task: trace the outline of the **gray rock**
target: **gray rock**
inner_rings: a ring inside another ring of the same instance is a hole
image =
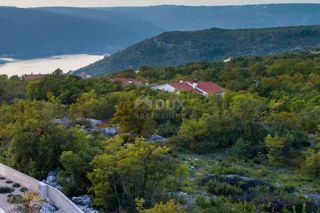
[[[152,142],[166,142],[167,140],[167,139],[159,135],[153,135],[149,137],[148,140]]]
[[[54,122],[52,123],[59,124],[67,126],[71,126],[71,122],[72,123],[68,118],[57,118],[59,119],[54,119],[50,121]]]
[[[98,213],[100,212],[92,208],[92,203],[91,199],[89,195],[84,195],[82,196],[76,197],[72,197],[72,200],[83,212],[88,213]]]
[[[101,120],[99,120],[91,118],[87,118],[86,120],[92,127],[96,127],[96,126],[101,124],[104,122]]]
[[[72,201],[76,204],[82,206],[88,206],[90,207],[92,203],[91,200],[90,196],[88,195],[85,195],[77,197],[72,197]]]
[[[43,182],[49,185],[58,189],[59,190],[63,189],[62,188],[61,185],[58,184],[57,179],[58,175],[58,171],[56,170],[52,171],[50,171],[47,176],[47,177]]]
[[[318,209],[320,209],[320,194],[316,194],[317,193],[313,194],[308,194],[304,195],[304,197],[311,200],[317,205]]]
[[[50,213],[58,211],[58,208],[54,205],[50,203],[45,202],[45,204],[44,202],[41,206],[40,213]]]
[[[104,128],[95,128],[93,131],[101,133],[107,136],[113,136],[117,135],[119,131],[118,128],[114,127],[108,127]]]

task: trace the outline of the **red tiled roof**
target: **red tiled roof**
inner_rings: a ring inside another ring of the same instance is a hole
[[[23,78],[27,81],[38,80],[43,78],[47,76],[47,74],[27,74],[23,75]]]
[[[204,91],[209,94],[213,94],[222,93],[224,90],[225,89],[216,84],[212,82],[198,82],[197,84],[197,88],[203,91]]]
[[[195,83],[194,88],[193,85],[194,82],[181,82],[179,83],[169,83],[169,85],[173,87],[177,90],[188,91],[190,91],[198,93],[202,93],[215,94],[222,93],[224,90],[225,89],[216,84],[212,82],[199,82]]]
[[[169,85],[173,87],[178,90],[189,91],[190,91],[194,90],[192,86],[191,86],[185,82],[180,82],[182,83],[170,83]]]

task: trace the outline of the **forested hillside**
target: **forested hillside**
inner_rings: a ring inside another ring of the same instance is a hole
[[[281,4],[277,5],[262,5],[206,7],[166,6],[144,7],[92,8],[72,8],[64,7],[20,9],[16,8],[0,7],[0,27],[5,33],[0,34],[0,56],[8,56],[18,58],[31,58],[64,54],[85,53],[98,54],[113,53],[135,43],[167,31],[191,31],[211,28],[215,27],[227,29],[258,28],[285,26],[310,25],[320,23],[320,6],[316,4]]]
[[[176,82],[180,80],[193,80],[212,81],[226,88],[225,96],[206,96],[185,92],[178,94],[152,90],[149,86],[124,86],[111,80],[110,76],[92,78],[84,80],[72,75],[64,75],[58,70],[42,80],[27,82],[16,77],[8,79],[5,75],[0,77],[0,151],[1,161],[21,171],[42,180],[50,170],[59,170],[58,179],[63,191],[69,196],[88,194],[92,197],[95,208],[105,212],[114,212],[118,211],[146,213],[165,212],[175,213],[198,212],[229,213],[319,212],[320,184],[319,180],[320,170],[320,54],[287,54],[265,57],[241,57],[228,62],[205,62],[165,68],[142,67],[139,73],[129,70],[114,75],[151,83]],[[117,136],[108,136],[94,130],[91,123],[92,119],[101,119],[103,123],[98,128],[112,127],[120,129]],[[163,107],[140,104],[146,99],[154,103],[162,101],[169,104]],[[166,139],[158,142],[149,138],[156,133]],[[66,118],[67,123],[56,123],[56,118]]]
[[[104,59],[79,70],[78,73],[85,72],[94,75],[102,75],[111,72],[128,69],[136,69],[143,65],[160,67],[163,66],[170,66],[199,61],[204,61],[221,60],[230,57],[256,55],[270,55],[274,53],[297,51],[307,51],[314,48],[320,47],[320,26],[301,26],[299,27],[267,28],[265,29],[246,29],[234,30],[214,29],[188,32],[171,32],[162,34],[129,47]]]

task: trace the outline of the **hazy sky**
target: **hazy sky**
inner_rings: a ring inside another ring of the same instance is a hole
[[[0,0],[0,6],[13,6],[24,7],[47,6],[67,6],[88,7],[92,6],[96,7],[105,6],[130,6],[153,5],[169,4],[186,5],[225,5],[252,4],[275,3],[320,3],[320,0]]]

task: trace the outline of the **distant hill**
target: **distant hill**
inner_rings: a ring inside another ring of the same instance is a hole
[[[196,7],[188,6],[175,6],[169,5],[165,6],[143,7],[101,8],[101,10],[139,17],[164,29],[167,31],[190,31],[213,28],[233,29],[256,28],[262,28],[286,26],[313,25],[320,24],[320,4],[266,4],[264,5],[225,6],[200,6]]]
[[[137,68],[143,65],[160,67],[158,66],[164,66],[177,65],[191,62],[220,60],[232,56],[267,55],[287,51],[303,51],[315,48],[320,47],[320,26],[302,26],[298,27],[287,27],[277,28],[255,29],[227,30],[212,28],[214,29],[190,32],[171,32],[162,34],[129,47],[113,55],[79,70],[78,73],[83,71],[92,75],[100,75],[120,70]]]
[[[0,7],[0,27],[2,30],[0,36],[0,57],[4,56],[20,58],[28,58],[61,54],[84,53],[109,53],[118,50],[152,35],[156,32],[161,32],[162,30],[152,24],[138,18],[132,17],[124,19],[119,19],[117,15],[112,19],[101,19],[88,17],[54,13],[43,11],[36,9],[24,9],[4,7]],[[95,14],[97,11],[93,9],[84,9],[89,13]]]
[[[229,6],[209,7],[165,6],[143,7],[86,8],[53,7],[49,8],[32,8],[26,9],[7,7],[0,7],[0,27],[4,33],[0,33],[0,56],[9,56],[19,58],[31,58],[63,54],[84,53],[98,54],[113,53],[135,43],[167,31],[191,31],[212,28],[236,29],[247,28],[259,28],[285,26],[307,25],[320,24],[320,4],[275,4],[271,5]]]

